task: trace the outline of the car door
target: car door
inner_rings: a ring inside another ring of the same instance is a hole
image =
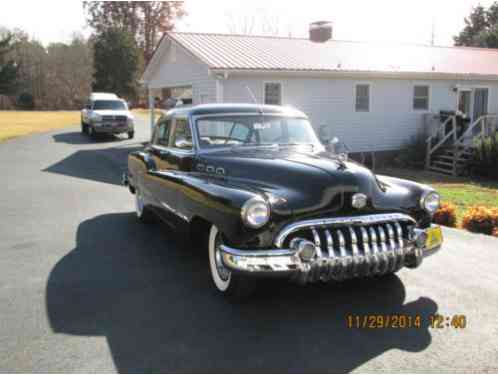
[[[144,180],[144,188],[148,191],[152,205],[159,215],[170,224],[174,226],[175,220],[174,213],[171,208],[171,203],[172,199],[170,195],[171,188],[171,167],[168,161],[170,152],[169,147],[172,128],[172,118],[161,118],[157,123],[152,142],[146,151],[151,160],[151,164],[155,167],[148,171],[146,178]]]
[[[167,187],[162,190],[162,200],[168,201],[169,209],[174,215],[175,225],[180,225],[185,223],[187,219],[183,207],[183,196],[185,179],[192,170],[193,161],[195,154],[192,137],[192,134],[188,118],[180,116],[173,119],[167,154],[161,155],[161,161],[168,169],[168,175],[164,177],[167,179]]]

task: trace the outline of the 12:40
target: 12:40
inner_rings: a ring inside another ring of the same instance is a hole
[[[437,329],[449,328],[462,329],[466,328],[467,324],[467,320],[465,315],[457,315],[447,316],[436,314],[429,317],[430,328]]]

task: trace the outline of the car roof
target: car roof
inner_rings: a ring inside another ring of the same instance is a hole
[[[120,100],[120,99],[116,94],[112,93],[93,93],[90,95],[90,99],[93,100]]]
[[[279,115],[293,117],[307,118],[307,116],[302,112],[292,107],[288,106],[265,105],[237,103],[215,103],[213,104],[205,104],[193,106],[180,106],[167,111],[163,111],[165,115],[170,116],[178,115],[191,116],[226,114],[256,114]]]

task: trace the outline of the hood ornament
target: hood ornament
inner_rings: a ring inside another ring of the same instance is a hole
[[[359,209],[363,208],[366,206],[367,202],[367,197],[365,194],[359,193],[357,193],[352,196],[352,201],[351,203],[354,208]]]

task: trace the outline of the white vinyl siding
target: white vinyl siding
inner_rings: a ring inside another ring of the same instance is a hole
[[[282,84],[279,82],[265,82],[264,85],[264,104],[277,105],[281,105],[282,103]]]
[[[356,84],[355,87],[355,111],[358,112],[369,112],[370,110],[370,84]]]
[[[415,85],[413,88],[413,110],[423,110],[425,111],[429,110],[429,93],[430,89],[428,85]]]
[[[424,116],[429,112],[437,113],[441,110],[455,110],[457,103],[456,86],[489,87],[489,113],[498,113],[498,88],[498,81],[465,81],[436,79],[422,82],[410,79],[367,78],[367,83],[358,78],[310,77],[282,73],[252,74],[231,72],[220,82],[220,98],[227,103],[254,103],[253,94],[258,103],[265,103],[265,83],[280,83],[280,104],[295,107],[307,114],[316,132],[323,128],[329,129],[332,136],[336,136],[348,145],[352,152],[393,150],[398,149],[424,129]],[[190,55],[177,45],[176,56],[176,63],[167,63],[168,59],[163,59],[153,76],[150,84],[154,87],[181,86],[192,84],[194,93],[194,104],[216,101],[216,80],[213,75],[209,75],[207,66]],[[356,85],[369,84],[368,112],[356,112]],[[425,110],[414,110],[415,86],[429,86],[428,95],[421,95]]]
[[[173,43],[167,46],[163,57],[156,69],[149,78],[149,86],[154,89],[159,88],[187,87],[192,85],[192,97],[194,105],[203,103],[216,102],[216,81],[209,73],[207,66],[193,56],[182,47]],[[161,54],[161,51],[156,52]]]

